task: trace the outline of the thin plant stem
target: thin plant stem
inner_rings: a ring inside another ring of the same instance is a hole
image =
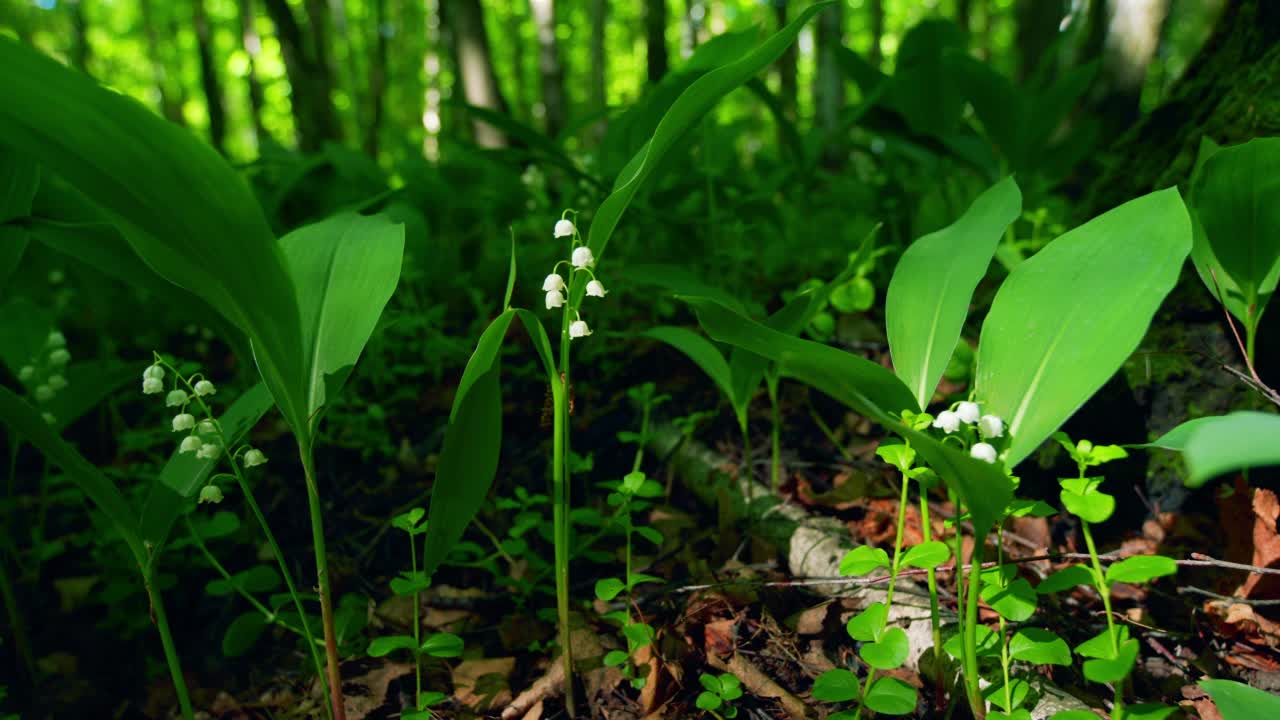
[[[892,607],[897,575],[900,568],[901,550],[905,526],[905,510],[908,502],[909,482],[904,473],[902,480],[902,486],[898,511],[894,544],[894,551],[891,563],[889,584],[886,593],[886,615]],[[861,697],[866,699],[876,674],[874,668],[870,668],[863,686]],[[860,701],[859,706],[854,716],[855,720],[860,719],[864,704]]]
[[[572,657],[569,626],[568,587],[568,551],[565,528],[568,521],[566,449],[565,435],[567,435],[567,405],[566,390],[562,380],[557,379],[553,384],[553,509],[555,580],[560,643],[565,675],[565,701],[570,717],[574,715],[572,668]]]
[[[1002,614],[997,613],[1001,642],[1001,660],[1006,712],[1012,713],[1012,689],[1010,685],[1010,669],[1011,659],[1009,653],[1009,643],[1005,618]],[[1003,566],[1003,527],[997,527],[997,570]]]
[[[153,577],[148,573],[144,573],[144,585],[149,598],[153,621],[159,632],[167,665],[169,669],[184,720],[194,720],[195,714],[183,674],[179,658],[165,611],[160,592],[154,586]]]
[[[943,698],[943,689],[944,677],[941,650],[942,646],[940,608],[935,568],[931,567],[927,569],[927,582],[930,604],[930,614],[933,644],[935,651],[935,709],[941,709]],[[932,542],[928,498],[928,491],[921,485],[920,496],[920,509],[922,521],[922,533],[924,542]],[[959,563],[958,555],[956,562]]]
[[[766,379],[766,386],[771,406],[771,489],[777,494],[780,484],[780,428],[781,424],[780,411],[778,400],[778,379],[770,374]]]
[[[978,618],[978,599],[980,594],[983,547],[983,539],[975,535],[964,608],[963,639],[964,654],[964,673],[969,704],[975,720],[986,720],[986,707],[980,691],[976,641]]]
[[[420,610],[420,592],[415,589],[413,600],[413,634],[415,647],[421,647],[419,614]],[[420,654],[415,651],[415,687],[414,706],[418,708],[418,701],[422,693],[421,660]],[[411,569],[416,582],[418,567],[416,555],[416,545],[413,534],[409,532],[408,536],[411,553]]]
[[[313,547],[317,569],[317,590],[320,597],[322,624],[324,636],[330,695],[335,720],[346,720],[336,635],[323,526],[322,508],[314,468],[314,459],[311,446],[299,443],[299,452],[304,471],[312,533]]]
[[[12,632],[14,642],[25,673],[28,679],[34,683],[36,676],[36,666],[33,653],[22,616],[7,568],[5,553],[0,553],[0,595],[3,599]],[[8,538],[5,538],[5,545],[8,546]]]
[[[834,432],[818,413],[817,409],[813,407],[812,402],[808,400],[808,407],[811,417],[820,430],[837,450],[845,460],[851,462],[854,460],[854,456],[843,443],[839,442]]]
[[[1103,601],[1108,627],[1108,632],[1111,642],[1113,655],[1118,653],[1118,639],[1111,606],[1109,589],[1106,583],[1094,541],[1090,529],[1090,523],[1081,519],[1082,532],[1090,555],[1091,562],[1095,575],[1097,589]]]

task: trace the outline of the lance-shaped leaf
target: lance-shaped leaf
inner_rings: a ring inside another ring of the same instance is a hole
[[[1159,305],[1174,286],[1191,245],[1190,220],[1176,189],[1166,189],[1137,198],[1057,238],[1030,259],[1017,266],[998,291],[982,329],[977,359],[976,394],[987,411],[1005,418],[1012,441],[1005,461],[1013,468],[1050,436],[1122,366],[1143,338]]]
[[[1249,411],[1242,411],[1226,415],[1194,419],[1180,425],[1153,442],[1136,447],[1169,449],[1182,452],[1188,469],[1185,485],[1199,487],[1209,480],[1222,474],[1247,468],[1280,465],[1280,415]]]
[[[895,269],[886,296],[886,329],[895,372],[911,390],[921,408],[927,406],[959,340],[974,290],[985,274],[1000,238],[1021,211],[1021,193],[1012,177],[1003,180],[982,194],[955,223],[917,240],[904,252]]]

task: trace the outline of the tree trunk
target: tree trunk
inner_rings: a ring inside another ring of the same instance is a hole
[[[1269,0],[1228,0],[1210,38],[1171,91],[1166,101],[1127,130],[1110,148],[1099,178],[1090,184],[1091,193],[1081,206],[1090,217],[1154,189],[1184,183],[1189,177],[1203,136],[1224,144],[1237,144],[1255,137],[1280,135],[1280,4]]]
[[[956,22],[967,34],[971,29],[971,0],[957,0],[956,5]]]
[[[650,84],[655,85],[668,73],[669,63],[666,40],[667,10],[666,0],[646,0],[645,11],[645,16],[647,59],[647,79]]]
[[[140,0],[139,5],[144,34],[147,44],[149,60],[152,67],[153,80],[159,94],[161,115],[171,122],[180,125],[186,125],[182,112],[182,90],[179,82],[176,89],[172,78],[181,74],[177,72],[170,73],[159,38],[157,20],[151,0]]]
[[[492,60],[490,46],[484,23],[483,11],[479,0],[448,0],[446,4],[445,23],[452,33],[457,55],[458,70],[462,83],[465,99],[468,104],[502,113],[508,113],[508,106],[502,95]],[[473,123],[475,141],[482,147],[505,147],[506,139],[500,131],[476,119]]]
[[[92,49],[88,37],[88,23],[84,8],[84,0],[69,0],[68,4],[73,34],[73,43],[71,53],[71,58],[73,66],[85,74],[89,74],[88,66],[92,56]]]
[[[1059,26],[1066,10],[1063,0],[1019,0],[1015,7],[1016,28],[1015,35],[1015,44],[1018,58],[1017,71],[1019,79],[1028,78],[1034,73],[1042,62],[1051,61],[1044,56],[1059,34]],[[1091,0],[1096,3],[1104,0]]]
[[[262,120],[263,109],[265,105],[262,87],[257,78],[256,71],[258,57],[261,51],[261,40],[254,25],[256,17],[253,0],[238,0],[238,9],[241,32],[242,47],[248,60],[246,71],[246,79],[252,125],[254,129],[256,143],[260,149],[263,141],[268,135]]]
[[[201,84],[205,95],[211,145],[220,152],[224,151],[226,128],[226,115],[222,90],[217,72],[216,61],[214,56],[213,37],[205,6],[205,0],[193,0],[193,18],[200,66]]]
[[[844,77],[838,63],[838,53],[843,43],[842,37],[844,9],[842,4],[835,4],[818,13],[816,39],[817,65],[813,87],[813,92],[816,115],[816,126],[825,133],[830,133],[838,126],[840,114],[845,104],[845,88]],[[838,138],[829,138],[825,160],[827,164],[838,163],[842,144]]]
[[[383,122],[388,71],[388,36],[390,29],[387,19],[387,0],[373,0],[375,37],[373,56],[371,60],[368,85],[369,102],[370,106],[368,123],[365,129],[364,148],[367,154],[376,159],[379,151],[379,134]]]
[[[564,86],[564,71],[558,51],[558,44],[556,36],[556,17],[555,0],[530,0],[531,12],[535,23],[539,45],[538,66],[541,84],[546,134],[555,137],[564,126],[567,114]]]
[[[1102,74],[1096,90],[1091,99],[1091,104],[1102,119],[1104,136],[1114,136],[1138,120],[1141,107],[1141,97],[1149,65],[1157,48],[1168,9],[1168,0],[1107,0],[1105,15],[1105,33],[1102,40]]]
[[[608,0],[592,0],[590,7],[591,30],[590,51],[591,66],[590,70],[591,76],[590,80],[592,109],[597,112],[603,112],[607,106],[606,70],[607,66],[606,50],[607,42],[606,34],[608,11]]]
[[[870,15],[870,26],[871,40],[868,52],[868,60],[874,67],[878,68],[882,65],[883,59],[882,42],[884,34],[885,13],[883,0],[869,0],[868,11]]]
[[[796,117],[798,89],[797,52],[796,43],[789,43],[777,62],[777,70],[779,77],[779,99],[786,117],[794,122]],[[775,0],[775,18],[777,27],[780,31],[789,21],[788,0]]]
[[[325,142],[341,139],[341,130],[331,101],[332,77],[325,64],[327,55],[316,55],[312,40],[305,36],[287,0],[265,0],[265,7],[275,26],[291,88],[290,98],[295,122],[299,148],[305,151],[317,151]]]

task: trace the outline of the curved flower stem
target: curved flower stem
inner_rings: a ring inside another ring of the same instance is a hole
[[[901,551],[905,525],[905,511],[908,501],[909,481],[904,473],[902,480],[902,486],[896,526],[893,555],[890,570],[890,578],[886,593],[886,615],[892,606],[896,581],[900,568]],[[862,690],[861,697],[865,699],[871,688],[872,683],[875,677],[875,668],[870,668]],[[855,720],[859,720],[865,703],[861,700],[854,716]]]
[[[940,608],[935,568],[931,567],[927,569],[927,585],[929,594],[932,637],[935,655],[934,659],[935,669],[935,710],[940,711],[944,702],[944,675],[943,671]],[[920,491],[920,507],[923,541],[927,543],[932,540],[931,533],[928,492],[922,485]]]
[[[560,377],[552,378],[553,408],[553,515],[555,582],[560,645],[565,677],[564,684],[565,707],[570,718],[576,716],[573,687],[573,664],[569,610],[569,526],[570,490],[568,406],[570,349],[569,323],[571,304],[566,304],[562,318],[560,352]]]
[[[963,639],[964,657],[964,674],[969,704],[975,720],[986,720],[986,706],[980,690],[976,642],[978,619],[977,607],[981,586],[981,572],[985,538],[978,537],[975,533],[964,607]]]
[[[153,621],[160,635],[164,653],[178,699],[184,720],[194,720],[195,715],[181,667],[180,661],[168,622],[160,592],[154,586],[153,577],[149,571],[144,571],[143,578],[146,591],[150,602]]]
[[[1009,653],[1009,641],[1005,619],[1002,614],[997,613],[1000,633],[1002,675],[1004,688],[1005,706],[1007,712],[1011,714],[1014,710],[1012,700],[1012,689],[1010,683],[1010,671],[1011,659]],[[1003,527],[997,527],[997,571],[1003,566]]]
[[[771,406],[771,418],[772,422],[771,435],[771,488],[775,494],[779,491],[780,479],[780,429],[781,421],[778,400],[778,379],[773,373],[766,373],[766,387]]]
[[[320,597],[322,623],[325,645],[330,697],[335,720],[346,720],[336,635],[335,622],[330,589],[321,504],[315,476],[314,459],[311,447],[299,442],[300,459],[303,465],[311,523],[313,547],[317,569],[317,590]]]

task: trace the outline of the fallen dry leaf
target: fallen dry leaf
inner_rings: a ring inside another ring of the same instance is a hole
[[[515,667],[516,661],[515,657],[503,657],[474,660],[465,660],[451,669],[455,689],[454,696],[458,702],[479,712],[487,711],[510,702],[512,697],[508,680]]]

